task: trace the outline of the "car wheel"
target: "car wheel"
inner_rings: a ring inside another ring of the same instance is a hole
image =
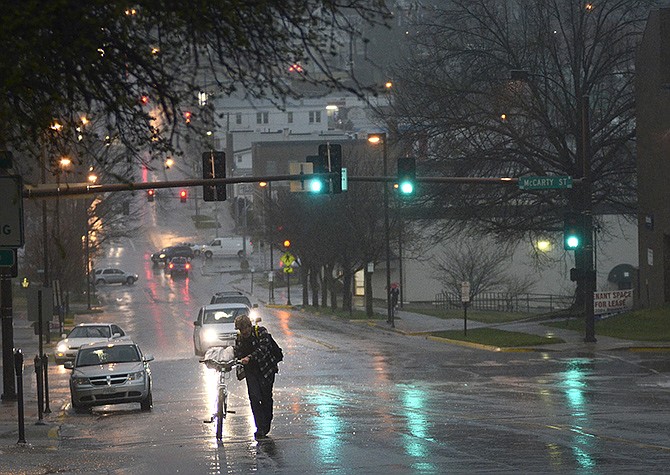
[[[204,255],[206,256],[204,257],[208,259],[212,258],[213,254],[211,251],[206,251]]]
[[[135,279],[132,277],[128,277],[126,281],[127,284],[129,285],[133,285],[135,283]]]
[[[244,252],[245,251],[242,250],[238,251],[237,255],[239,258],[243,258],[244,256]]]
[[[151,389],[150,389],[145,399],[144,399],[140,402],[141,410],[144,411],[149,411],[151,410],[153,405],[152,394]]]

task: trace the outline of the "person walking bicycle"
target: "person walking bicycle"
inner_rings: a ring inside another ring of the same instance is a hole
[[[270,431],[273,414],[273,386],[278,369],[276,360],[271,350],[271,344],[270,335],[265,327],[252,325],[250,318],[246,315],[240,315],[235,320],[235,328],[239,331],[234,348],[234,353],[239,362],[243,365],[250,403],[256,426],[255,438],[265,438]]]

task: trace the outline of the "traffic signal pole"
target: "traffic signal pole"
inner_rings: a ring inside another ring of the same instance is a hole
[[[596,277],[594,269],[593,258],[594,253],[593,242],[592,190],[591,183],[589,110],[589,96],[584,94],[581,98],[581,162],[582,168],[581,173],[580,200],[581,210],[583,214],[583,228],[584,246],[582,252],[582,262],[583,266],[582,279],[582,286],[584,294],[585,342],[596,342],[595,331],[594,296]]]

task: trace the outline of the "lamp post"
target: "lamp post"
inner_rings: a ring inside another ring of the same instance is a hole
[[[386,290],[387,312],[387,322],[393,327],[395,327],[390,294],[391,290],[390,259],[390,243],[388,193],[388,184],[384,182],[383,202],[384,212],[385,251],[386,267]],[[372,134],[368,135],[368,142],[374,145],[382,143],[383,165],[383,174],[385,178],[388,174],[387,165],[387,133],[381,133],[379,134]]]

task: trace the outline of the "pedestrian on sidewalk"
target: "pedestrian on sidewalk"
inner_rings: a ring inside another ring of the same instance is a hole
[[[270,431],[273,415],[273,386],[278,369],[277,364],[271,351],[269,335],[266,328],[261,326],[253,326],[248,315],[240,315],[235,320],[235,327],[239,332],[235,342],[234,353],[244,367],[245,376],[251,408],[253,412],[256,428],[255,438],[265,438]]]

